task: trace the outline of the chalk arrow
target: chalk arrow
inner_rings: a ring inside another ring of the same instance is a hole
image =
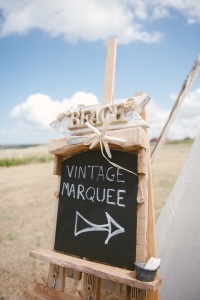
[[[106,224],[101,225],[95,224],[91,222],[86,219],[77,211],[76,212],[75,226],[74,235],[76,236],[80,234],[85,232],[96,231],[108,231],[108,235],[106,241],[105,239],[105,244],[108,244],[108,241],[114,236],[121,233],[125,232],[125,229],[118,224],[107,212],[105,212],[107,219],[108,223]],[[77,231],[77,228],[78,220],[80,218],[87,223],[90,227]],[[112,223],[117,229],[112,232]]]

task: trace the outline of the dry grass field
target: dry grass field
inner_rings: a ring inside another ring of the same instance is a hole
[[[53,162],[48,162],[6,167],[0,167],[0,272],[0,300],[12,300],[31,299],[24,295],[24,290],[33,288],[37,278],[41,275],[47,278],[48,270],[48,264],[42,262],[29,257],[30,250],[41,248],[50,248],[53,222],[54,208],[54,198],[53,194],[56,188],[57,177],[52,175],[53,167]],[[166,144],[162,149],[152,169],[153,175],[153,182],[156,218],[158,217],[163,206],[168,197],[173,186],[188,156],[192,143],[179,143],[177,144]],[[31,156],[39,155],[42,151],[42,155],[48,155],[48,146],[38,146],[31,149],[22,149],[0,150],[0,159],[16,157]],[[66,278],[68,291],[75,293],[75,287],[72,280]],[[102,299],[120,299],[115,295],[109,295],[109,293],[103,292]]]

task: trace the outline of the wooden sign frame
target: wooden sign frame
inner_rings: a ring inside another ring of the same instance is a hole
[[[53,234],[51,250],[47,250],[41,249],[30,252],[30,256],[50,263],[48,281],[44,284],[38,283],[33,291],[26,292],[29,295],[41,299],[66,299],[71,300],[86,299],[90,293],[93,300],[99,300],[101,297],[101,279],[104,279],[104,286],[106,286],[105,280],[128,286],[140,290],[140,298],[128,298],[131,299],[137,299],[159,300],[159,293],[150,293],[156,291],[159,287],[161,283],[161,279],[157,277],[153,282],[144,282],[136,280],[136,276],[135,271],[131,271],[67,255],[59,253],[54,251],[55,233],[58,208],[61,177],[61,168],[63,159],[69,158],[71,156],[86,151],[90,151],[87,146],[81,144],[73,145],[66,143],[69,138],[56,139],[50,140],[49,152],[55,155],[54,167],[53,174],[58,176],[57,189],[54,194],[56,199]],[[111,150],[123,151],[138,155],[138,175],[140,179],[138,182],[138,197],[144,196],[144,203],[137,203],[137,222],[136,245],[136,262],[146,262],[150,256],[156,256],[155,228],[154,224],[153,207],[151,184],[151,174],[149,156],[149,145],[147,132],[142,127],[136,127],[109,132],[106,134],[125,139],[126,143],[122,145],[116,142],[109,144]],[[115,55],[110,55],[108,50],[107,58],[111,56],[111,63],[106,62],[106,82],[111,82],[108,87],[105,82],[104,97],[104,103],[113,97],[113,70],[115,67]],[[81,280],[81,273],[84,273],[83,286],[82,292],[79,291],[79,296],[74,295],[64,292],[65,286],[65,277],[67,276],[77,280]],[[108,48],[113,50],[116,46],[116,39],[112,39],[108,41]],[[88,287],[88,279],[91,274],[93,277],[93,286],[91,291]],[[142,116],[146,121],[145,110],[142,111]],[[97,145],[94,149],[99,149],[101,145]],[[142,94],[137,94],[133,96],[138,96]],[[109,47],[109,43],[113,44]],[[111,78],[109,81],[109,73]],[[146,291],[150,291],[146,295]],[[121,290],[118,285],[118,290]]]

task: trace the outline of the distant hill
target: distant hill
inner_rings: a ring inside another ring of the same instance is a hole
[[[6,145],[6,144],[4,145],[0,145],[0,149],[21,149],[30,147],[34,147],[42,145],[47,145],[45,144],[10,144]]]

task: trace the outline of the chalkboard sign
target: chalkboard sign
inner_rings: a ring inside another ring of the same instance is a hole
[[[91,150],[73,156],[63,161],[62,166],[61,180],[58,209],[54,250],[75,256],[81,257],[115,266],[134,270],[134,265],[136,249],[136,226],[137,222],[136,203],[138,180],[137,176],[126,171],[112,166],[102,155],[100,150]],[[112,161],[127,169],[137,173],[137,155],[119,151],[112,151]]]

